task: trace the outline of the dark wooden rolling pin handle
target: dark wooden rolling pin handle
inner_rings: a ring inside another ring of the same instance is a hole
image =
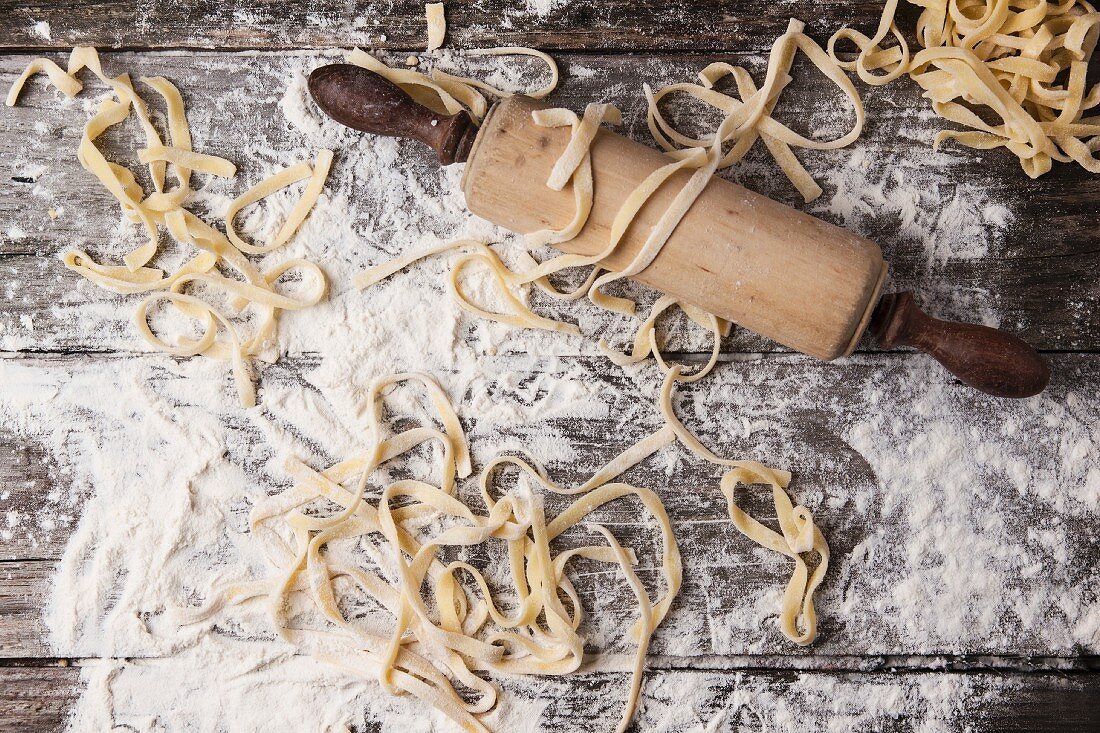
[[[451,116],[437,114],[414,100],[404,91],[385,78],[367,69],[349,64],[334,64],[317,68],[310,75],[308,84],[311,95],[324,112],[343,125],[371,134],[417,140],[434,149],[443,165],[466,161],[477,133],[477,127],[465,111]]]
[[[982,325],[945,321],[928,316],[919,309],[911,292],[884,295],[873,314],[869,329],[885,350],[907,345],[930,355],[964,383],[981,391],[998,397],[1021,398],[1036,395],[1046,387],[1050,374],[1045,360],[1031,347],[1020,339],[1003,331]]]
[[[869,328],[885,349],[908,345],[930,354],[964,383],[989,394],[1000,397],[1026,397],[1042,392],[1049,379],[1049,369],[1040,355],[1020,339],[990,327],[937,320],[919,311],[911,292],[883,296],[872,317]],[[418,140],[434,149],[443,165],[467,161],[478,128],[465,112],[450,116],[437,114],[418,103],[404,91],[386,79],[364,68],[348,64],[336,64],[317,68],[309,77],[309,91],[323,111],[342,124],[372,134]]]

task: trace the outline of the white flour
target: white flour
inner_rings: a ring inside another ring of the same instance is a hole
[[[545,18],[560,7],[567,4],[571,0],[526,0],[526,7],[527,11],[541,18]]]
[[[880,148],[867,146],[853,151],[844,165],[828,170],[825,179],[831,194],[810,206],[813,211],[831,215],[848,228],[859,228],[875,221],[896,220],[898,233],[902,239],[922,246],[930,265],[950,259],[973,260],[989,255],[989,246],[1002,235],[1014,217],[1008,207],[982,186],[946,181],[935,170],[952,157],[951,153],[929,151],[920,160],[900,161]]]
[[[0,540],[53,544],[81,517],[64,550],[46,616],[57,655],[106,658],[81,669],[87,687],[77,704],[71,729],[94,732],[122,724],[133,730],[324,730],[378,720],[382,731],[448,730],[443,720],[410,701],[387,696],[373,681],[353,681],[274,640],[263,607],[244,608],[195,627],[177,628],[166,612],[201,599],[213,582],[256,577],[265,565],[246,533],[249,506],[285,483],[279,460],[290,451],[321,468],[361,447],[363,393],[373,377],[406,368],[436,373],[470,429],[476,462],[521,444],[557,472],[585,474],[660,422],[652,401],[658,376],[652,366],[623,371],[601,359],[591,341],[473,321],[458,310],[441,286],[445,260],[429,261],[360,294],[349,286],[354,272],[404,252],[463,235],[510,242],[505,233],[465,213],[456,168],[440,170],[409,143],[363,137],[326,120],[310,105],[303,79],[318,57],[262,57],[198,61],[197,76],[249,64],[257,86],[190,106],[197,148],[216,138],[220,109],[244,109],[262,88],[289,124],[235,152],[250,182],[325,145],[339,152],[327,191],[293,243],[268,261],[304,255],[320,263],[331,279],[331,298],[321,306],[283,316],[279,334],[289,358],[262,371],[258,409],[237,409],[224,364],[151,355],[40,363],[0,361],[0,428],[43,447],[60,490],[30,503],[17,487],[0,487]],[[998,403],[950,386],[922,359],[862,357],[851,360],[851,385],[802,357],[743,357],[685,393],[677,408],[687,424],[728,455],[745,455],[796,470],[795,496],[814,510],[838,554],[818,603],[823,625],[818,654],[956,652],[1063,654],[1100,651],[1100,606],[1087,570],[1075,566],[1089,551],[1076,537],[1100,508],[1100,439],[1094,394],[1065,390],[1016,404]],[[872,678],[859,684],[813,673],[785,685],[746,675],[727,691],[728,677],[686,671],[649,674],[639,725],[660,730],[795,729],[803,716],[817,729],[871,728],[907,715],[924,731],[957,730],[1012,683],[980,684],[967,675],[929,675],[918,685],[899,678]],[[666,497],[686,551],[686,599],[655,638],[653,653],[682,660],[705,655],[793,653],[775,630],[775,608],[790,569],[784,560],[712,529],[729,525],[716,478],[680,449],[669,449],[640,474]],[[859,230],[891,220],[931,273],[949,259],[985,256],[1014,218],[1006,199],[955,179],[938,165],[922,169],[890,155],[889,140],[874,139],[842,152],[843,165],[805,154],[828,192],[816,209]],[[566,699],[609,729],[618,707],[586,698],[570,680],[511,680],[489,726],[502,731],[535,730]],[[595,599],[586,626],[596,669],[612,674],[598,699],[622,699],[627,610],[612,597]],[[54,313],[117,348],[137,348],[134,335],[118,325],[131,308],[81,282]],[[242,231],[270,235],[295,199],[288,192],[240,217]],[[554,307],[591,337],[619,324],[580,304]],[[214,222],[235,191],[212,181],[194,199]],[[810,448],[825,432],[843,443],[836,456],[817,456]],[[1,334],[10,349],[38,343],[28,323],[25,332]],[[392,404],[402,415],[421,414],[399,395]],[[913,397],[906,384],[936,384]],[[119,227],[117,253],[133,230]],[[641,94],[622,103],[637,110]],[[732,594],[724,581],[746,585]]]
[[[48,21],[40,21],[33,23],[32,32],[35,36],[47,41],[51,40],[51,27]]]

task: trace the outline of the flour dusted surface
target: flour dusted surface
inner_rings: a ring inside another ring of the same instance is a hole
[[[195,75],[245,68],[258,79],[236,93],[220,92],[213,106],[242,109],[264,94],[282,113],[245,152],[234,123],[192,104],[196,140],[218,145],[255,180],[308,147],[331,146],[341,153],[331,185],[286,255],[318,258],[334,285],[329,303],[285,318],[280,333],[291,355],[260,374],[260,408],[239,411],[221,365],[124,354],[93,360],[31,360],[3,365],[0,428],[42,448],[57,494],[44,497],[0,486],[0,540],[20,547],[69,535],[47,614],[55,654],[129,659],[88,664],[73,729],[100,730],[107,719],[143,730],[195,728],[251,730],[277,718],[306,727],[375,719],[390,729],[445,730],[446,724],[369,684],[351,684],[272,639],[262,607],[226,626],[177,629],[164,611],[199,599],[214,578],[241,579],[262,567],[246,536],[246,513],[257,498],[284,485],[277,459],[291,449],[321,467],[359,446],[361,396],[373,376],[405,367],[436,372],[470,427],[476,462],[506,447],[527,444],[561,481],[584,475],[660,423],[651,397],[660,377],[652,367],[623,371],[599,357],[591,341],[509,329],[463,317],[439,284],[445,263],[428,263],[363,294],[351,290],[350,274],[409,249],[462,234],[500,239],[504,234],[466,214],[458,189],[459,169],[440,170],[410,144],[360,137],[323,120],[305,101],[304,76],[318,58],[265,56],[196,63]],[[1075,654],[1100,649],[1100,613],[1086,560],[1098,551],[1087,520],[1100,508],[1094,375],[1068,374],[1043,397],[1004,404],[948,384],[922,359],[863,355],[842,372],[800,357],[773,355],[736,360],[684,394],[677,408],[686,424],[727,455],[745,454],[795,471],[792,489],[834,539],[835,563],[819,599],[823,627],[816,654],[991,653]],[[686,575],[683,600],[654,639],[653,654],[682,661],[709,655],[787,653],[772,617],[786,564],[738,538],[728,524],[714,473],[672,448],[627,477],[662,492],[683,545]],[[722,729],[729,721],[786,730],[800,713],[867,726],[903,713],[954,729],[982,699],[1012,692],[947,673],[920,687],[893,680],[851,685],[808,674],[786,687],[744,675],[732,689],[703,672],[659,672],[647,682],[640,724],[674,730]],[[852,155],[807,162],[817,174],[848,164],[826,180],[825,215],[858,229],[895,222],[905,235],[889,241],[920,256],[930,281],[943,260],[981,256],[999,245],[998,232],[1012,225],[1013,205],[937,166],[917,171],[890,156],[888,141],[869,134]],[[615,635],[630,611],[624,597],[596,598],[588,633],[592,648],[608,651],[578,680],[506,682],[498,730],[522,730],[555,720],[585,720],[610,729],[598,700],[622,694],[628,641]],[[77,285],[53,315],[74,318],[71,333],[128,352],[135,342],[119,300]],[[95,202],[78,201],[63,214],[103,228],[85,235],[105,251],[124,252],[135,231],[92,213]],[[30,140],[19,166],[49,165],[35,173],[43,202],[53,201],[61,181],[79,178],[43,153],[49,142]],[[987,229],[957,233],[929,213],[931,190],[963,211],[991,212]],[[270,234],[294,199],[289,195],[242,214],[239,227],[250,235]],[[35,332],[34,318],[0,332],[7,349],[44,345],[67,334]],[[609,324],[582,306],[551,304],[548,311],[576,318],[589,337]],[[752,161],[732,174],[768,193],[766,161]],[[198,198],[216,216],[235,193],[211,182]],[[49,120],[78,127],[85,113],[74,103]],[[640,517],[622,514],[605,523],[626,537]],[[614,100],[635,116],[644,107],[637,89]],[[1,222],[4,231],[50,226],[42,221]],[[937,384],[913,399],[909,385]],[[967,296],[980,306],[994,303],[977,291]],[[28,97],[53,105],[39,88]]]

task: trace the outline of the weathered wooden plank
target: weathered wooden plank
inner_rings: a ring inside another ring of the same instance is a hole
[[[874,675],[833,673],[795,674],[775,672],[714,672],[679,670],[648,672],[634,730],[669,731],[763,729],[777,732],[837,729],[900,732],[922,727],[945,731],[994,730],[1007,733],[1058,730],[1067,733],[1092,733],[1100,723],[1094,699],[1100,692],[1100,678],[1094,676],[958,674],[940,673]],[[562,678],[504,679],[500,711],[490,721],[506,722],[521,714],[523,730],[606,730],[611,728],[625,682],[624,675],[589,673]],[[0,668],[0,732],[52,733],[60,728],[80,686],[80,668],[37,667],[31,668]],[[425,720],[425,711],[388,700],[375,685],[348,707],[349,727],[355,733],[379,731],[396,718],[378,715],[380,705],[407,707],[405,722]],[[164,709],[154,709],[144,696],[138,694],[117,704],[114,722],[124,726],[127,720],[163,716]],[[173,731],[178,722],[165,721]]]
[[[915,289],[931,311],[944,317],[997,323],[1046,350],[1095,350],[1100,348],[1100,297],[1092,285],[1100,276],[1094,212],[1100,203],[1100,179],[1068,165],[1037,181],[1030,181],[1006,153],[957,150],[932,154],[927,145],[935,129],[914,86],[905,83],[866,93],[870,124],[854,149],[801,155],[826,188],[825,197],[807,207],[760,150],[728,174],[755,189],[876,238],[893,266],[891,288]],[[363,137],[322,120],[303,97],[302,74],[329,57],[310,55],[204,55],[113,54],[106,57],[107,68],[176,78],[191,103],[191,119],[198,149],[232,158],[242,167],[238,182],[205,181],[196,207],[224,211],[225,199],[266,174],[272,165],[296,161],[321,144],[335,148],[339,155],[326,198],[302,234],[306,253],[319,261],[332,278],[333,298],[350,297],[350,276],[360,268],[423,246],[426,238],[449,238],[464,232],[501,237],[464,211],[456,170],[439,171],[426,152],[413,145]],[[75,245],[110,260],[138,244],[138,228],[121,222],[111,198],[76,164],[75,151],[88,112],[79,104],[63,103],[37,79],[0,129],[0,149],[12,151],[0,191],[0,347],[9,350],[135,350],[135,338],[129,322],[133,298],[119,298],[83,282],[60,266],[55,255]],[[614,99],[624,106],[629,134],[649,143],[639,82],[687,80],[713,56],[678,56],[655,59],[630,56],[588,57],[565,55],[566,81],[554,99],[576,109],[593,99]],[[831,96],[804,80],[804,93],[790,92],[784,119],[804,119],[812,129],[839,130]],[[629,319],[609,317],[583,302],[563,304],[536,297],[542,312],[577,321],[589,339],[630,327]],[[133,163],[135,127],[111,132],[105,144],[117,161]],[[705,336],[674,324],[669,348],[692,351],[709,349]],[[741,332],[725,345],[727,351],[782,351],[766,339]],[[415,270],[399,278],[404,287],[439,287],[439,273]],[[0,87],[9,84],[27,60],[14,55],[0,60]],[[564,348],[591,354],[591,349],[565,339]],[[759,67],[758,59],[727,57]],[[269,216],[259,227],[278,224]]]
[[[46,629],[42,617],[44,604],[48,597],[49,579],[56,565],[53,561],[18,560],[0,562],[0,654],[0,658],[50,657],[45,639]]]
[[[375,2],[322,0],[292,5],[274,0],[258,0],[230,5],[222,3],[181,4],[163,0],[148,2],[106,1],[90,4],[76,0],[25,3],[7,0],[0,1],[0,48],[49,48],[77,44],[137,48],[188,48],[267,49],[340,47],[355,43],[397,49],[422,49],[427,39],[423,3],[418,0]],[[847,23],[873,28],[881,12],[881,3],[872,0],[819,2],[810,8],[757,0],[685,0],[672,5],[606,0],[597,4],[572,0],[448,0],[446,5],[449,27],[448,44],[464,48],[521,45],[552,49],[615,50],[639,51],[680,49],[737,50],[766,48],[784,28],[793,13],[826,33]]]
[[[791,570],[786,560],[754,546],[733,531],[717,484],[722,472],[673,446],[623,477],[661,493],[685,556],[685,584],[676,610],[654,638],[654,654],[687,658],[737,654],[841,655],[978,654],[1061,656],[1096,653],[1100,600],[1096,595],[1100,540],[1089,528],[1097,492],[1097,355],[1051,355],[1055,379],[1045,395],[1026,401],[996,401],[935,378],[921,357],[869,355],[823,368],[806,357],[775,356],[724,365],[703,383],[681,390],[677,408],[685,423],[716,450],[793,470],[792,495],[811,509],[833,547],[833,564],[819,597],[821,638],[808,650],[795,649],[773,625],[780,592]],[[115,497],[109,507],[98,497],[73,508],[104,526],[118,525],[118,538],[87,531],[65,551],[108,563],[96,571],[116,580],[104,598],[140,597],[146,558],[131,555],[126,532],[139,531],[152,511],[167,543],[191,510],[181,495],[202,490],[186,468],[218,445],[205,471],[229,476],[211,487],[228,493],[216,503],[232,542],[247,548],[247,508],[256,494],[286,484],[275,459],[290,450],[321,467],[344,457],[356,434],[339,405],[355,405],[374,367],[330,383],[323,359],[287,359],[263,371],[258,412],[238,410],[223,364],[116,356],[3,359],[6,387],[0,406],[11,445],[56,466],[62,496],[78,485]],[[610,370],[602,359],[506,357],[483,357],[474,372],[438,373],[457,401],[479,464],[506,448],[529,446],[557,480],[572,486],[661,423],[652,399],[659,381],[654,369]],[[624,588],[608,593],[605,569],[581,563],[579,590],[592,611],[587,633],[594,648],[624,653],[632,646],[623,634],[635,612]],[[18,581],[11,638],[33,638],[49,574],[45,563]],[[653,528],[632,505],[624,501],[595,515],[643,553],[655,553]],[[102,655],[95,610],[85,610],[89,626],[56,654]],[[178,427],[163,416],[200,424],[194,448],[170,447]],[[104,469],[104,460],[132,443],[136,434],[144,447],[128,467]],[[748,510],[766,520],[774,514],[765,495],[744,490],[738,494]],[[195,592],[200,593],[215,569],[194,566]],[[34,519],[40,509],[33,503],[2,506]],[[190,529],[175,555],[183,563],[196,539]],[[647,582],[659,583],[651,559],[639,570]],[[18,555],[35,553],[16,536],[8,551]],[[58,548],[67,531],[59,529],[45,545]],[[482,418],[493,404],[509,417]],[[558,512],[564,503],[550,496],[547,510]],[[224,542],[215,521],[208,540]],[[585,541],[579,529],[567,542]]]
[[[37,558],[41,557],[58,558],[75,520],[78,497],[70,493],[66,485],[64,472],[68,470],[53,464],[49,453],[40,446],[0,428],[0,505],[4,510],[0,523],[0,560]],[[25,511],[33,507],[36,511],[37,517]]]
[[[0,731],[7,733],[58,731],[62,729],[69,710],[79,692],[79,670],[72,668],[46,667],[0,667]]]

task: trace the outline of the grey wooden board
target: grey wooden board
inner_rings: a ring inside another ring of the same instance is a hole
[[[38,560],[7,560],[0,563],[0,627],[0,656],[7,658],[26,658],[51,656],[44,641],[46,630],[42,618],[42,610],[48,598],[50,576],[55,567],[55,562]]]
[[[1095,676],[930,673],[917,675],[899,674],[823,673],[811,676],[781,672],[753,671],[726,673],[690,670],[650,671],[645,687],[635,730],[698,731],[774,730],[790,722],[791,710],[803,711],[806,730],[822,730],[840,720],[846,730],[900,733],[924,725],[947,729],[991,730],[1005,733],[1057,730],[1072,733],[1093,731],[1100,722],[1093,701],[1099,691]],[[0,719],[0,732],[19,733],[56,730],[61,726],[81,670],[77,667],[0,668],[0,710],[10,711]],[[564,732],[603,729],[607,720],[585,701],[604,698],[613,712],[625,675],[581,674],[568,679],[504,680],[504,694],[533,699],[543,729]],[[962,683],[973,693],[969,699],[960,699],[953,708],[929,714],[929,699],[934,699],[936,686]],[[872,703],[865,709],[837,708],[830,703],[830,691],[865,690]],[[350,711],[352,732],[371,733],[382,730],[383,721]],[[670,689],[691,689],[687,699],[669,696]],[[135,709],[132,714],[155,715],[159,711]]]
[[[684,659],[756,654],[824,657],[854,655],[983,655],[1073,657],[1085,649],[1096,604],[1100,546],[1077,494],[1089,491],[1089,460],[1074,461],[1080,427],[1100,423],[1096,401],[1098,356],[1053,355],[1054,381],[1043,397],[1017,402],[980,398],[963,386],[929,383],[924,399],[911,398],[911,384],[931,381],[922,357],[868,354],[824,370],[807,357],[779,355],[722,365],[703,385],[682,390],[677,409],[703,440],[728,455],[753,458],[794,471],[793,496],[811,508],[833,548],[833,563],[819,597],[821,638],[809,649],[794,648],[774,626],[777,597],[791,570],[786,559],[756,547],[733,531],[717,482],[722,472],[673,446],[624,476],[627,481],[659,491],[672,519],[685,559],[685,584],[677,608],[654,638],[653,653]],[[547,436],[567,435],[577,457],[546,465],[555,479],[573,486],[661,423],[652,401],[657,384],[656,369],[612,370],[601,358],[530,359],[486,356],[463,401],[482,399],[528,406],[552,383],[602,384],[595,399],[607,418],[552,417],[507,427],[480,428],[475,414],[465,416],[476,459],[485,460],[516,439],[538,447]],[[0,595],[7,620],[3,655],[24,658],[48,653],[36,632],[51,570],[72,528],[64,523],[42,530],[38,518],[79,513],[80,489],[68,490],[66,479],[85,487],[90,479],[64,455],[43,455],[37,444],[57,444],[58,435],[5,434],[3,451],[18,458],[2,478],[17,491],[7,505],[25,516],[24,531],[37,537],[39,562],[15,560],[2,566],[13,578]],[[238,411],[222,365],[120,355],[107,357],[121,399],[132,393],[181,411],[194,402],[187,395],[224,392],[217,419],[225,427],[226,457],[268,493],[285,484],[272,450],[251,418]],[[138,406],[123,425],[90,406],[67,402],[105,377],[86,356],[22,357],[16,392],[32,394],[43,385],[58,385],[52,404],[95,445],[125,440],[135,428],[154,446],[159,423]],[[315,359],[285,359],[263,370],[260,397],[266,420],[298,434],[304,458],[322,466],[335,461],[325,435],[297,428],[289,394],[307,394],[324,411],[324,390],[314,383]],[[633,613],[630,599],[581,582],[579,589],[592,610],[587,632],[603,650],[627,652],[623,629]],[[626,501],[595,515],[643,553],[653,549],[654,528]],[[938,441],[963,443],[963,434],[974,452],[968,461],[951,452],[910,473],[913,452],[934,452]],[[744,506],[760,518],[775,517],[766,493],[743,491]],[[917,600],[928,614],[899,607],[898,589],[921,581]],[[59,493],[45,498],[27,464],[42,464]],[[18,528],[3,548],[5,558],[27,556],[27,541]],[[94,656],[98,647],[81,643],[53,651],[63,656]],[[638,572],[659,588],[652,561]],[[751,438],[745,439],[743,416],[754,416]],[[960,629],[939,620],[969,618]],[[120,570],[122,583],[142,582]],[[983,578],[959,588],[957,578]],[[550,497],[548,512],[565,505]],[[1060,415],[1060,427],[1050,427],[1050,415]]]
[[[0,731],[7,733],[21,733],[25,731],[56,731],[62,729],[70,706],[78,694],[79,686],[79,670],[72,668],[44,667],[0,667]]]
[[[419,0],[389,0],[385,2],[322,0],[292,5],[274,0],[254,0],[237,4],[183,3],[160,0],[138,4],[116,0],[90,4],[76,0],[33,2],[0,1],[0,16],[8,21],[0,30],[0,48],[59,46],[90,43],[131,48],[291,48],[342,47],[355,42],[400,49],[423,48],[427,36],[423,5]],[[580,0],[529,2],[525,0],[449,0],[446,4],[450,44],[468,48],[523,44],[547,49],[638,50],[702,49],[708,51],[766,48],[785,28],[792,12],[826,30],[850,23],[873,29],[881,11],[879,2],[831,0],[815,4],[812,13],[767,0],[682,0],[672,5],[614,0],[593,3]],[[42,21],[50,24],[50,38],[34,27]],[[528,9],[541,6],[549,9],[541,15]]]
[[[807,207],[759,149],[744,165],[726,172],[748,186],[856,229],[880,243],[892,267],[890,289],[915,289],[931,313],[952,319],[985,321],[1019,334],[1039,349],[1093,351],[1100,345],[1100,294],[1093,285],[1100,277],[1100,251],[1095,246],[1095,212],[1100,203],[1100,181],[1075,166],[1062,166],[1038,181],[1030,181],[1004,151],[983,153],[959,149],[930,158],[928,141],[939,126],[928,118],[914,85],[903,83],[865,93],[869,120],[863,139],[849,150],[800,154],[811,171],[825,182],[826,196]],[[111,197],[77,164],[74,155],[87,114],[80,104],[59,105],[60,94],[44,88],[44,78],[33,80],[18,107],[6,111],[0,134],[0,149],[12,150],[0,187],[0,348],[11,350],[132,351],[135,345],[127,308],[117,306],[121,299],[85,284],[59,266],[55,256],[76,244],[113,261],[138,243],[136,226],[118,223]],[[341,156],[330,180],[331,194],[351,202],[352,230],[360,238],[334,244],[329,255],[357,269],[421,244],[392,229],[389,202],[370,189],[370,179],[355,169],[357,146],[396,145],[347,132],[318,139],[287,123],[278,107],[290,79],[333,57],[305,54],[246,56],[202,53],[186,55],[106,54],[107,68],[129,70],[135,76],[161,74],[176,80],[192,103],[190,113],[197,149],[235,159],[243,181],[256,181],[274,161],[286,163],[297,151],[323,143],[334,145]],[[852,163],[867,167],[866,183],[890,196],[910,195],[919,183],[932,192],[920,201],[925,216],[932,218],[966,194],[985,206],[984,192],[1011,190],[988,200],[1010,202],[1014,217],[1006,230],[991,232],[977,224],[970,252],[937,251],[952,235],[932,229],[927,241],[906,229],[899,209],[850,221],[824,208],[837,192],[828,175]],[[552,99],[577,110],[593,99],[611,99],[624,106],[627,133],[651,145],[640,88],[642,78],[657,84],[688,80],[715,56],[565,56],[561,58],[566,81]],[[838,132],[848,121],[837,118],[831,99],[808,83],[803,96],[792,90],[784,117]],[[401,144],[411,170],[428,192],[453,190],[453,180],[441,174],[424,149]],[[615,321],[578,305],[550,303],[548,313],[579,321],[586,335],[604,334]],[[753,334],[739,333],[725,344],[726,351],[774,351],[782,348]],[[692,329],[672,328],[671,350],[698,351],[709,347]],[[110,155],[138,147],[133,128],[104,138]],[[0,88],[10,83],[26,64],[26,56],[0,58]],[[261,160],[241,159],[238,139],[255,136],[261,143]],[[899,193],[890,178],[899,167],[912,181]],[[207,185],[214,194],[240,192],[239,187],[213,182]],[[739,55],[726,57],[760,70],[760,59]],[[455,221],[462,221],[460,196],[455,204]],[[60,207],[63,215],[51,220],[46,211]],[[336,280],[333,291],[346,291],[350,284]]]

